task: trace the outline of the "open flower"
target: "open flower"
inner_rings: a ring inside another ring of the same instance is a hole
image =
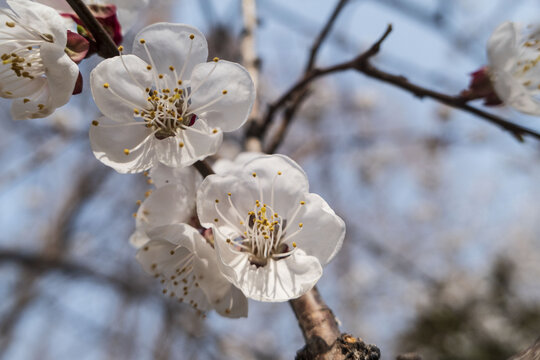
[[[215,251],[200,234],[197,230],[187,224],[173,224],[155,228],[148,233],[150,241],[140,248],[137,254],[137,259],[146,271],[158,278],[163,286],[162,293],[189,304],[194,308],[201,312],[214,309],[221,315],[234,318],[247,316],[248,306],[246,297],[225,278],[221,274],[217,266],[217,261]]]
[[[28,0],[6,1],[13,11],[6,9],[0,9],[0,54],[2,62],[0,73],[0,96],[14,100],[10,111],[14,119],[40,118],[50,115],[57,108],[68,102],[74,89],[79,72],[78,67],[64,51],[67,40],[67,30],[63,25],[62,17],[52,8]]]
[[[519,25],[511,22],[505,22],[495,30],[488,42],[487,47],[489,62],[489,74],[497,96],[506,104],[521,112],[533,115],[540,115],[540,68],[538,64],[540,60],[540,31],[539,27],[527,29],[530,31],[522,31]]]
[[[192,218],[195,213],[195,192],[191,184],[184,185],[179,183],[165,185],[147,193],[148,197],[141,204],[135,216],[136,222],[136,229],[130,238],[130,243],[137,248],[145,244],[149,239],[147,233],[153,229],[160,226],[176,223],[193,223]]]
[[[210,175],[202,182],[197,195],[197,210],[202,226],[213,228],[216,249],[220,260],[219,265],[224,275],[248,297],[262,301],[284,301],[301,296],[313,287],[322,274],[322,266],[329,262],[340,249],[345,233],[345,224],[319,195],[310,193],[307,177],[301,168],[288,157],[280,155],[259,156],[247,163],[237,175]]]
[[[237,129],[247,120],[255,95],[253,83],[248,73],[241,65],[217,59],[207,63],[207,44],[203,35],[195,28],[180,24],[158,23],[145,28],[137,35],[133,50],[134,55],[123,55],[102,61],[91,73],[91,88],[97,106],[108,119],[93,122],[90,132],[90,139],[94,153],[99,160],[121,173],[140,172],[161,163],[173,167],[187,166],[216,152],[222,141],[222,131],[231,131]]]

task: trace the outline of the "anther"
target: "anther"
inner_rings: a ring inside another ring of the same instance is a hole
[[[179,145],[180,148],[183,148],[184,147],[184,143],[182,142],[180,142]]]
[[[217,199],[216,198],[215,203],[219,203],[219,200]]]
[[[277,172],[278,175],[282,175],[282,172],[280,171]]]
[[[103,86],[104,88],[108,89],[109,87],[109,83],[104,83]]]
[[[140,201],[142,200],[137,200],[136,203],[137,206],[140,206],[142,202]]]
[[[296,242],[293,242],[292,245],[295,249],[297,246]]]
[[[300,201],[300,205],[305,205],[305,201]]]
[[[129,155],[130,154],[130,150],[128,149],[124,149],[123,151],[125,155]]]
[[[123,46],[119,46],[118,49],[119,52],[121,52],[125,49],[124,48]]]
[[[192,41],[193,40],[195,36],[194,34],[190,34],[189,37]]]
[[[254,172],[253,171],[252,175],[254,178],[258,175]],[[257,202],[258,204],[258,201]]]
[[[169,254],[170,252],[170,255],[174,255],[175,253],[175,251],[174,250],[170,250]]]
[[[139,40],[140,44],[145,44],[146,41],[143,39],[141,39]]]
[[[7,22],[5,23],[6,25],[7,26],[11,28],[15,27],[15,23],[13,22]]]
[[[164,75],[162,74],[160,74],[158,75],[159,79],[163,79]]]
[[[218,222],[218,219],[216,218],[215,217],[214,222]]]
[[[299,223],[298,225],[301,229],[303,227],[303,223]]]
[[[218,57],[214,57],[213,60],[214,62],[218,62],[220,59]]]
[[[95,120],[93,120],[92,123],[93,126],[98,126],[99,125],[99,121]]]
[[[172,71],[176,70],[175,69],[174,66],[170,65],[172,66],[169,66],[169,70]]]
[[[146,69],[147,67],[147,70],[151,70],[152,68],[152,66],[151,65],[147,65]]]
[[[228,91],[227,90],[223,90],[222,93],[224,95],[226,95]]]
[[[213,129],[212,133],[213,132],[215,134],[219,131],[217,129]]]

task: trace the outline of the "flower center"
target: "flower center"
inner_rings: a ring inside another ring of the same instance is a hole
[[[161,140],[176,135],[178,131],[184,129],[193,125],[197,119],[196,115],[188,112],[189,99],[185,97],[185,89],[176,87],[172,91],[168,88],[161,89],[160,91],[147,89],[149,94],[147,101],[149,110],[142,110],[134,109],[135,117],[141,117],[147,124],[146,126],[153,129],[156,138]]]
[[[3,65],[9,65],[11,70],[14,72],[17,77],[21,77],[31,79],[45,75],[45,68],[42,61],[39,47],[28,46],[17,49],[10,53],[4,53],[0,56]]]
[[[33,28],[20,22],[18,17],[0,8],[0,13],[8,17],[12,21],[6,21],[0,29],[0,38],[1,36],[0,46],[4,47],[4,51],[0,56],[3,66],[10,66],[7,74],[2,68],[2,77],[9,76],[9,70],[19,78],[33,79],[45,75],[45,69],[41,58],[40,45],[44,42],[54,43],[54,37],[50,34],[44,34]],[[8,90],[5,95],[11,95]]]
[[[253,210],[247,212],[243,217],[233,203],[231,193],[227,194],[229,205],[233,211],[237,220],[233,220],[224,215],[218,206],[220,202],[218,198],[215,201],[215,209],[219,216],[226,224],[230,228],[234,230],[237,235],[226,240],[233,250],[240,253],[249,253],[248,261],[257,267],[267,266],[269,260],[279,260],[289,256],[297,249],[297,243],[291,240],[303,229],[303,222],[297,223],[298,227],[295,231],[291,232],[291,225],[295,223],[296,218],[306,201],[301,201],[288,219],[284,218],[273,209],[274,197],[274,186],[276,178],[282,174],[278,172],[272,182],[270,205],[264,203],[256,198]],[[262,197],[262,190],[259,183],[260,200]],[[213,220],[218,223],[220,219],[217,218]],[[256,173],[253,173],[253,178],[257,177]]]

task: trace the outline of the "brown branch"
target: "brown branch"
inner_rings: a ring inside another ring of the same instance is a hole
[[[540,338],[538,338],[531,346],[520,353],[514,356],[507,360],[540,360]]]
[[[380,350],[375,346],[365,344],[361,339],[355,338],[347,334],[341,334],[339,328],[338,324],[332,311],[326,304],[319,294],[318,289],[315,287],[304,295],[299,298],[295,299],[289,301],[297,319],[307,345],[297,353],[296,360],[331,360],[354,359],[378,360],[380,356]]]
[[[307,73],[313,69],[318,52],[322,44],[326,39],[338,16],[342,10],[349,0],[339,0],[334,10],[322,30],[319,34],[311,48],[310,55],[304,72]]]
[[[258,132],[254,136],[263,137],[268,127],[273,120],[278,110],[289,104],[294,102],[295,97],[315,80],[323,76],[334,73],[349,70],[355,70],[365,75],[393,85],[409,92],[420,98],[430,98],[449,106],[458,109],[468,112],[509,132],[520,141],[523,141],[523,136],[527,135],[540,140],[540,133],[532,129],[517,124],[498,116],[469,105],[466,100],[460,96],[453,96],[444,94],[412,83],[404,76],[391,74],[381,70],[371,64],[370,59],[378,53],[382,43],[392,31],[392,26],[388,25],[387,29],[377,42],[374,43],[368,50],[349,61],[339,64],[324,68],[314,68],[273,103],[269,105],[262,124],[258,129],[253,129]],[[273,144],[278,144],[283,140],[278,138],[270,142]],[[281,131],[282,136],[286,131]]]
[[[0,251],[0,264],[7,263],[13,263],[21,265],[38,272],[47,271],[57,271],[67,276],[74,277],[85,277],[94,279],[117,287],[128,293],[135,295],[148,295],[148,291],[145,287],[136,285],[132,280],[123,279],[100,273],[86,266],[55,257],[47,257],[40,255],[33,254],[4,249]]]
[[[256,38],[255,33],[257,26],[256,0],[242,0],[242,15],[244,27],[241,43],[242,62],[251,76],[256,92],[258,92],[259,84],[260,58],[259,60],[256,50]],[[262,151],[262,147],[261,140],[256,137],[247,137],[244,144],[247,151],[259,152]],[[258,98],[254,102],[249,119],[250,122],[260,122],[260,106]]]
[[[204,178],[215,173],[209,164],[204,160],[200,160],[193,164],[193,165],[195,168],[202,176]]]
[[[82,0],[66,0],[92,35],[95,39],[99,55],[105,58],[113,57],[119,55],[118,48],[107,32],[95,17],[90,10]]]

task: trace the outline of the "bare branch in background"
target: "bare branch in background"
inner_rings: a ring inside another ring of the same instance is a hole
[[[526,349],[522,352],[514,356],[507,360],[540,360],[540,338],[538,338],[535,343],[528,348]]]
[[[278,110],[289,103],[313,81],[318,78],[332,73],[350,70],[355,70],[368,76],[393,85],[409,92],[420,98],[431,98],[449,106],[468,112],[497,126],[510,133],[520,141],[523,141],[523,136],[527,135],[540,140],[540,133],[479,109],[472,106],[468,105],[467,100],[459,96],[452,96],[440,93],[411,83],[406,77],[399,75],[394,75],[383,71],[377,68],[370,63],[370,59],[379,52],[381,44],[385,40],[392,30],[392,26],[390,24],[384,33],[378,41],[371,46],[368,50],[349,61],[325,68],[315,68],[307,74],[276,101],[269,106],[262,125],[257,131],[258,137],[263,138],[268,127],[273,121]],[[278,139],[273,142],[279,144],[280,140]],[[286,133],[281,130],[281,134]]]
[[[241,46],[242,62],[252,77],[255,89],[258,93],[259,84],[260,60],[257,55],[256,40],[257,17],[256,4],[256,0],[242,0],[242,13],[244,26]],[[257,137],[246,137],[245,146],[248,151],[261,152],[262,148],[261,140]],[[249,119],[250,122],[257,123],[261,121],[259,112],[259,101],[258,96],[254,103]]]

